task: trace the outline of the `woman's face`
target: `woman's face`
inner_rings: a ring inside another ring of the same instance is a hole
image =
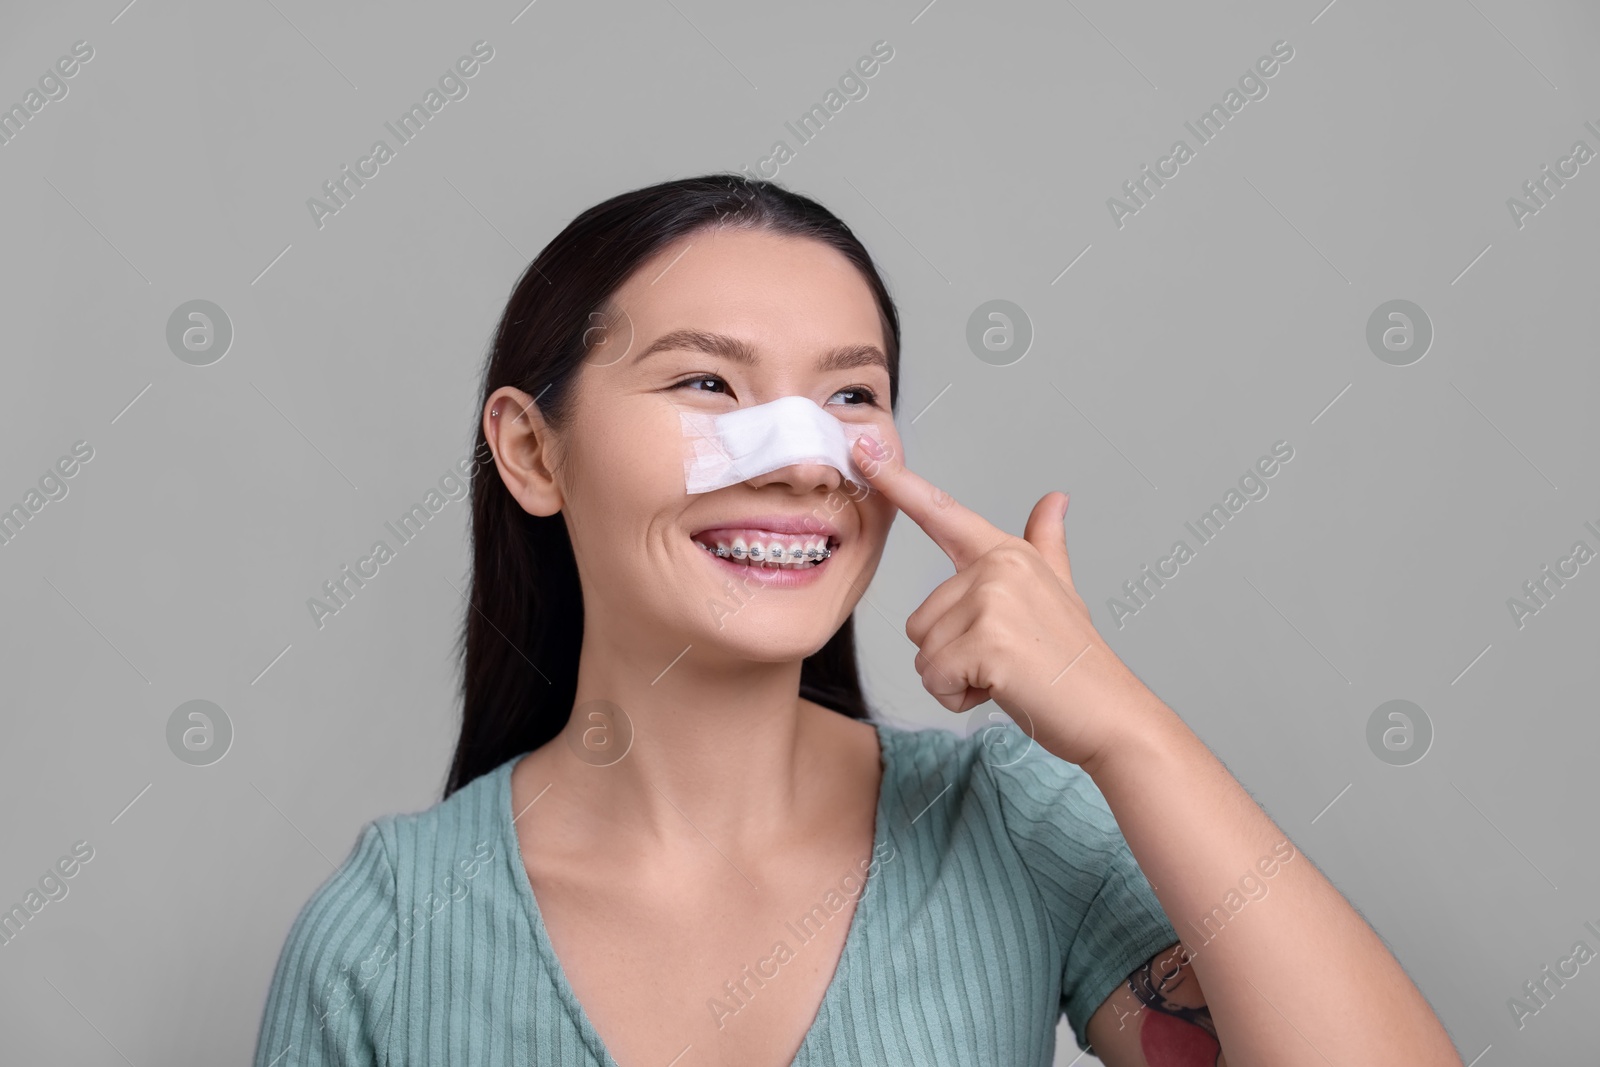
[[[563,512],[580,572],[587,629],[616,640],[691,645],[702,655],[717,650],[735,658],[768,662],[798,660],[818,650],[851,613],[875,571],[896,509],[880,493],[851,482],[826,464],[796,464],[706,493],[686,493],[681,411],[720,414],[790,396],[804,396],[847,425],[867,425],[898,453],[901,444],[892,421],[882,327],[873,293],[849,261],[822,242],[741,229],[705,229],[681,239],[644,263],[613,297],[617,321],[590,331],[591,351],[575,382],[574,416],[554,438],[549,483],[517,494],[526,509],[541,514]],[[768,582],[746,565],[720,560],[705,549],[773,516],[804,520],[813,532],[800,542],[827,536],[832,554],[815,572]],[[732,341],[754,358],[747,361],[718,351]],[[822,362],[840,350],[854,355],[841,366]]]

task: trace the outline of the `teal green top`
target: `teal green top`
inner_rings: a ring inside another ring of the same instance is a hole
[[[793,1067],[867,1067],[906,1063],[1050,1067],[1063,1011],[1081,1048],[1089,1048],[1085,1028],[1092,1012],[1141,964],[1179,940],[1098,789],[1084,770],[1031,744],[1010,724],[1008,749],[984,744],[988,728],[966,737],[944,729],[906,729],[878,721],[884,773],[876,812],[874,853],[864,883],[842,886],[859,897],[837,966]],[[511,807],[512,758],[423,812],[382,816],[364,826],[345,864],[311,894],[289,931],[267,995],[254,1067],[301,1065],[503,1067],[552,1064],[617,1067],[568,983],[553,950],[521,859]],[[839,893],[829,893],[817,912],[848,906]],[[753,970],[742,987],[752,997],[762,981]],[[798,946],[816,928],[790,925]]]

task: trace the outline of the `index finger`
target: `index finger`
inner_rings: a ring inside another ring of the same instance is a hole
[[[901,511],[911,518],[950,557],[958,572],[1010,536],[967,507],[905,466],[903,457],[891,443],[876,442],[883,453],[875,456],[866,442],[877,439],[863,434],[854,445],[856,462],[872,487],[881,491]]]

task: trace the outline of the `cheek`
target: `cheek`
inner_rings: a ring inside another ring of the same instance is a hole
[[[890,418],[886,417],[874,423],[874,431],[879,440],[884,442],[891,447],[891,455],[905,457],[904,445],[896,427]]]
[[[685,497],[682,432],[675,408],[664,411],[653,405],[625,405],[627,409],[588,419],[573,454],[577,461],[569,495],[572,517],[584,532],[587,544],[605,544],[637,555],[644,530],[660,512],[679,510]]]

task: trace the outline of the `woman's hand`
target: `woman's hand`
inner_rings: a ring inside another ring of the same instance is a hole
[[[1065,495],[1051,492],[1033,507],[1022,539],[1008,535],[907,469],[897,455],[874,457],[856,445],[856,461],[869,481],[934,539],[955,564],[957,574],[939,586],[907,621],[924,685],[949,710],[960,713],[991,697],[1052,754],[1083,767],[1101,792],[1138,865],[1176,926],[1219,911],[1212,892],[1261,863],[1262,850],[1288,837],[1193,732],[1140,682],[1100,638],[1072,584],[1064,537]],[[1392,1063],[1458,1067],[1462,1062],[1437,1016],[1378,936],[1313,863],[1285,864],[1273,883],[1271,903],[1235,922],[1250,929],[1208,939],[1193,968],[1228,1062],[1255,1064]],[[1106,1063],[1147,1063],[1154,1031],[1126,1039],[1127,1056],[1101,1048]]]
[[[872,484],[931,537],[954,563],[957,573],[937,587],[907,621],[906,634],[920,648],[915,660],[925,689],[952,713],[962,713],[992,698],[1027,733],[1055,755],[1078,765],[1099,758],[1138,724],[1128,721],[1128,708],[1160,703],[1111,649],[1092,625],[1087,607],[1074,589],[1064,535],[1067,494],[1050,492],[1033,507],[1021,539],[1004,532],[910,470],[888,445],[875,457],[864,434],[855,447],[855,460]]]

